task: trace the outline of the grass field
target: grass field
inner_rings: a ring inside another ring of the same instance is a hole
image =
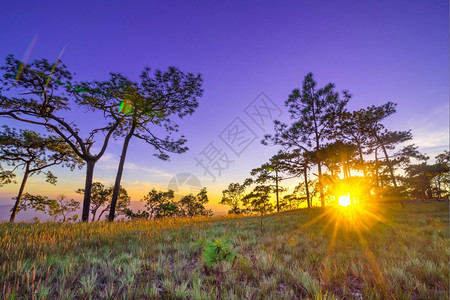
[[[218,295],[217,287],[221,285],[222,299],[448,299],[449,287],[449,205],[445,204],[410,204],[403,207],[392,205],[380,205],[358,209],[338,208],[301,210],[270,215],[263,217],[263,231],[260,227],[260,217],[228,217],[205,219],[168,219],[156,222],[150,221],[81,224],[58,224],[54,223],[28,224],[0,223],[0,292],[3,299],[101,299],[106,298],[135,299],[215,299]],[[224,272],[217,272],[218,268],[207,267],[201,255],[206,243],[216,239],[229,240],[237,255],[233,263],[223,267]]]

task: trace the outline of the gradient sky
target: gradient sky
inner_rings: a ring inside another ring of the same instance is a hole
[[[122,183],[136,201],[151,188],[167,189],[168,183],[174,175],[184,172],[193,173],[209,191],[212,203],[218,203],[220,193],[230,182],[241,181],[248,176],[251,169],[260,165],[276,152],[276,148],[263,146],[259,142],[263,134],[272,132],[271,125],[259,127],[244,111],[262,91],[281,109],[280,119],[289,120],[283,102],[293,89],[300,86],[306,73],[313,72],[320,86],[332,81],[339,91],[347,89],[354,95],[348,108],[356,109],[392,101],[398,103],[398,112],[387,121],[388,128],[399,130],[412,129],[414,142],[424,152],[432,156],[449,148],[449,1],[177,1],[8,1],[2,4],[0,15],[0,60],[10,53],[22,60],[34,36],[39,35],[29,59],[44,58],[55,61],[62,48],[67,47],[61,59],[75,75],[76,80],[105,80],[110,72],[119,72],[135,80],[144,66],[165,70],[169,65],[203,75],[205,93],[195,114],[180,122],[180,132],[187,137],[190,150],[182,155],[173,155],[170,162],[160,161],[152,156],[152,147],[132,139]],[[27,192],[54,195],[62,193],[80,199],[74,190],[83,186],[84,170],[71,172],[56,167],[53,172],[60,177],[58,185],[53,187],[37,176],[31,179]],[[233,161],[215,182],[197,166],[195,159],[212,142]],[[220,135],[237,117],[246,124],[256,138],[238,157],[221,139]],[[96,168],[94,178],[108,184],[113,184],[122,140],[113,142]],[[17,183],[0,188],[0,204],[9,204],[18,187]],[[89,125],[90,119],[81,111],[73,111],[74,121]],[[0,123],[17,127],[24,126],[1,118]],[[213,207],[216,211],[228,209]]]

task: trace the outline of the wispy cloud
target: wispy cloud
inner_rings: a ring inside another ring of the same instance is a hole
[[[412,129],[412,132],[414,137],[413,142],[423,150],[440,151],[443,149],[447,149],[449,145],[449,104],[445,103],[440,106],[436,107],[430,112],[421,116],[422,117],[408,120],[405,125]]]
[[[173,177],[176,174],[169,173],[165,171],[153,168],[146,167],[145,165],[140,165],[133,163],[126,162],[124,166],[124,170],[128,172],[141,173],[150,174],[153,176],[161,178],[161,177],[169,179]],[[105,153],[101,160],[98,163],[98,168],[105,170],[117,170],[118,165],[119,161],[119,157],[110,153]]]

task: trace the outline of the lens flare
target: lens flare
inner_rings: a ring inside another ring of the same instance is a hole
[[[129,99],[125,99],[120,103],[119,107],[119,111],[127,115],[131,113],[132,109],[132,104],[130,100]]]
[[[60,60],[66,48],[66,46],[64,46],[60,52],[58,56],[56,61],[53,66],[45,84],[42,95],[43,94],[44,95],[48,86],[50,80],[56,68],[56,66]]]
[[[18,70],[16,74],[15,82],[15,86],[16,86],[22,74],[26,64],[37,41],[39,34],[36,34],[33,38],[28,47],[22,60],[22,61],[19,66]]]

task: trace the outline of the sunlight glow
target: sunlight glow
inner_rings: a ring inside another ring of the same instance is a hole
[[[344,206],[345,207],[350,205],[351,203],[349,194],[345,195],[343,195],[339,197],[338,201],[340,206]]]

